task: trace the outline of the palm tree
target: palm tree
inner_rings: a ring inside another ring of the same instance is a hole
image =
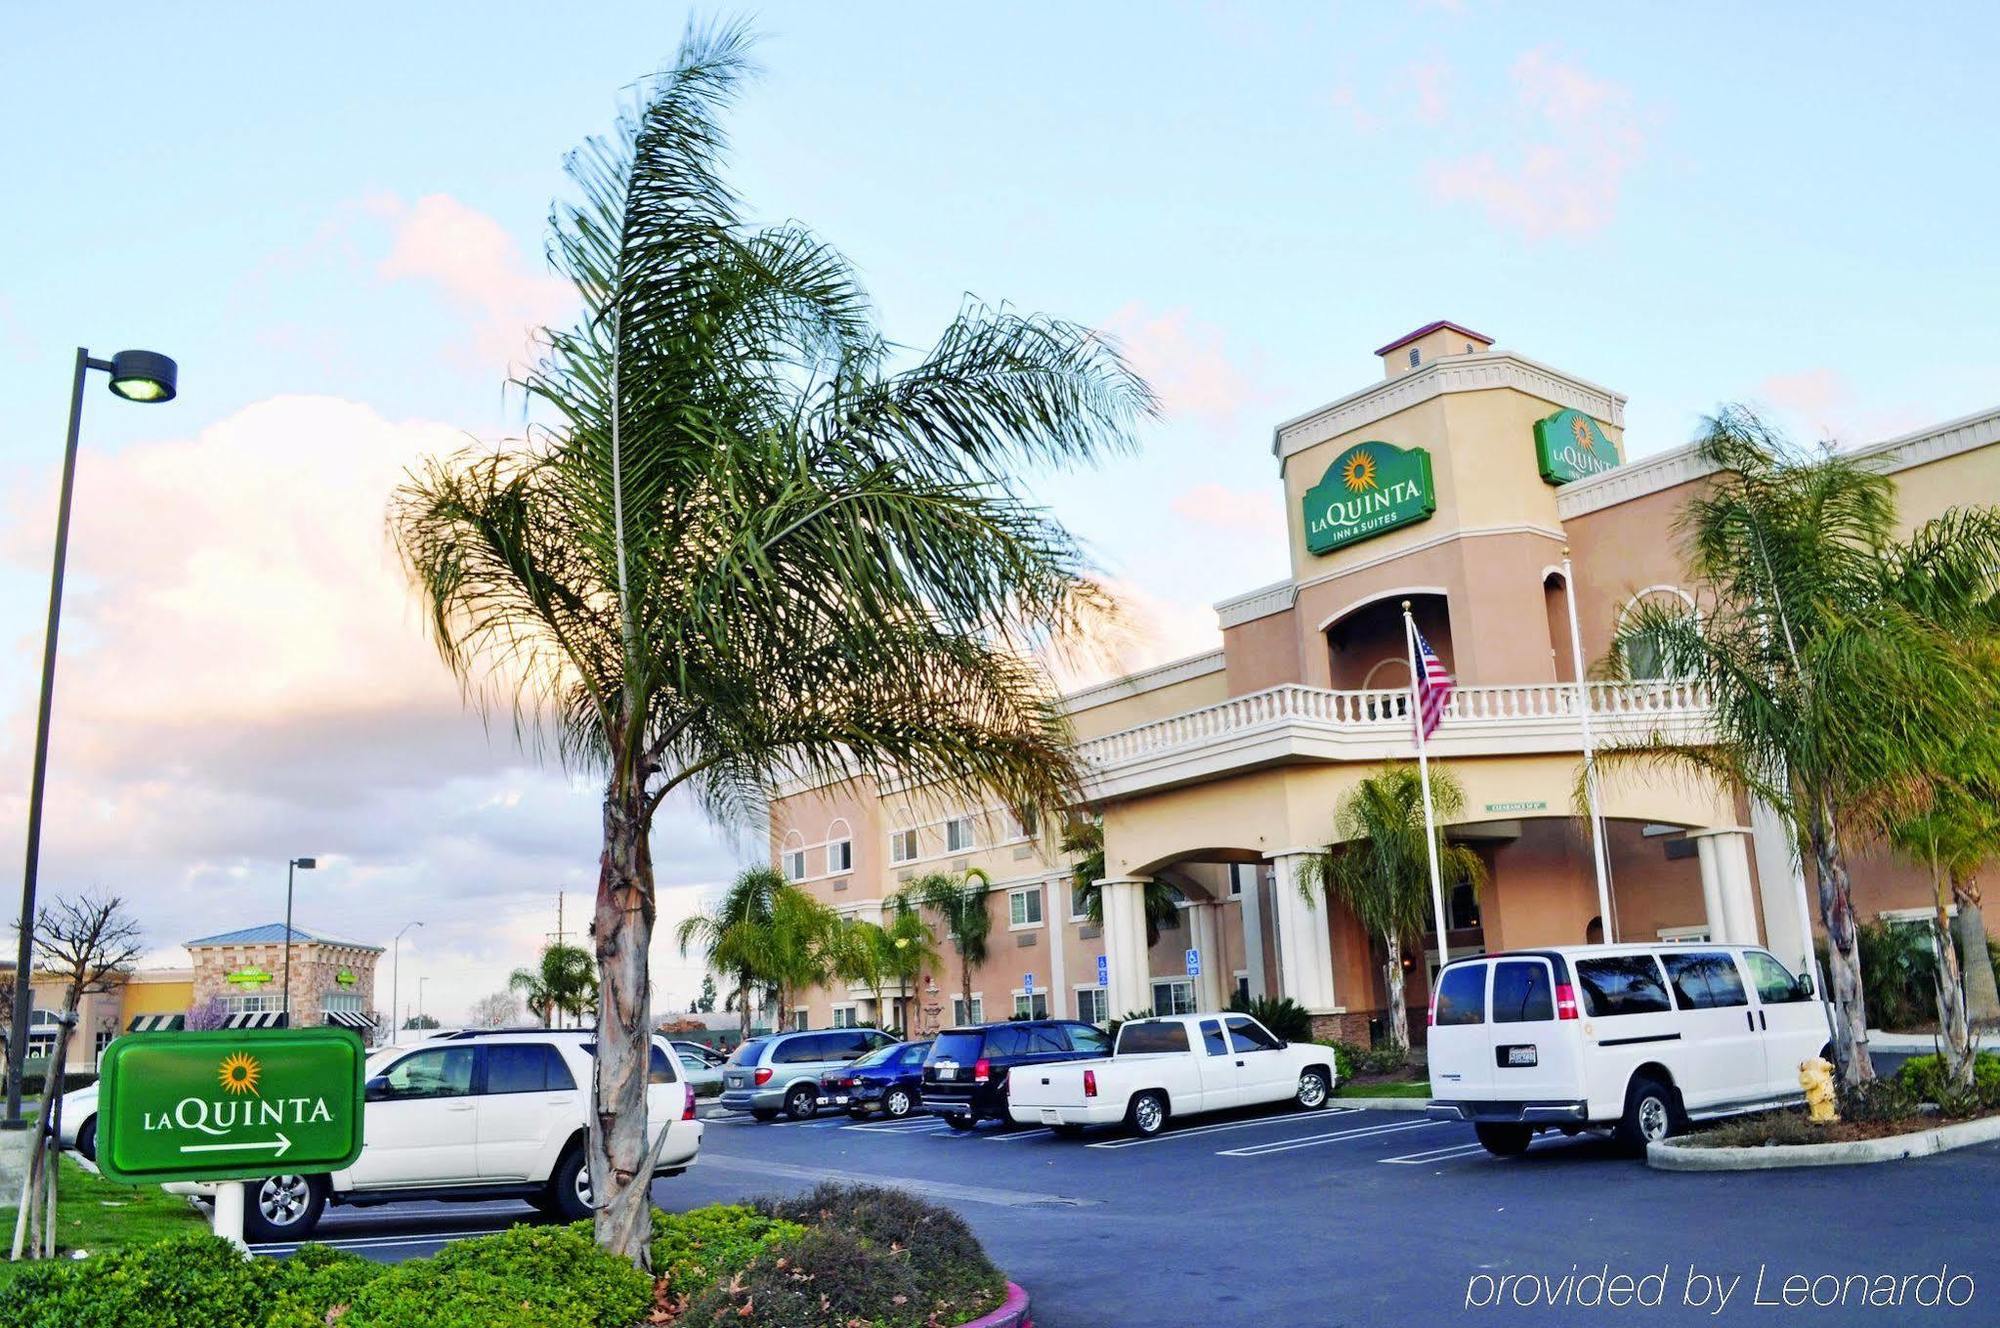
[[[864,919],[849,919],[839,928],[833,973],[838,980],[866,985],[873,1000],[878,1022],[882,1020],[882,994],[890,975],[887,966],[888,937],[885,930],[879,923]]]
[[[988,904],[991,878],[980,868],[969,868],[959,876],[935,871],[910,882],[899,895],[911,905],[931,908],[940,915],[944,931],[960,959],[962,1003],[966,1018],[970,1019],[973,1006],[973,972],[986,961],[991,919]]]
[[[709,967],[735,979],[734,1006],[739,1015],[739,1036],[746,1041],[752,1032],[753,990],[763,982],[768,966],[769,931],[777,897],[791,886],[784,876],[772,867],[747,868],[734,878],[714,910],[685,917],[676,930],[676,941],[683,958],[697,945],[705,952]]]
[[[508,989],[521,995],[528,1008],[547,1027],[552,1026],[558,1015],[566,1014],[580,1020],[585,1013],[594,1010],[598,982],[595,963],[589,952],[579,947],[556,943],[545,947],[536,966],[517,968],[508,979]]]
[[[1154,408],[1151,394],[1098,335],[1068,323],[968,305],[927,352],[903,354],[883,339],[846,260],[799,224],[753,228],[720,173],[725,139],[717,118],[749,74],[748,35],[738,27],[687,34],[674,67],[639,85],[615,131],[568,158],[578,198],[553,210],[550,252],[575,284],[584,313],[575,329],[546,331],[544,359],[521,379],[533,421],[521,441],[429,460],[396,493],[391,524],[439,650],[475,704],[510,708],[518,731],[603,776],[602,847],[592,935],[602,975],[589,1150],[599,1243],[645,1264],[648,1233],[645,1107],[650,942],[657,910],[649,832],[661,801],[681,789],[719,816],[747,815],[774,780],[895,776],[963,798],[1048,807],[1071,800],[1080,776],[1049,668],[1101,623],[1110,605],[1073,537],[1020,493],[1017,470],[1078,464],[1132,444],[1132,426]]]
[[[885,948],[883,967],[888,974],[896,979],[898,987],[897,1015],[903,1037],[913,1036],[915,1021],[911,1016],[909,991],[911,983],[936,964],[939,958],[933,932],[906,898],[899,894],[890,898],[890,922],[883,929]]]
[[[774,897],[762,975],[774,990],[780,1020],[788,1014],[798,994],[825,985],[841,971],[850,948],[846,942],[845,921],[831,908],[797,887],[788,885]]]
[[[1061,841],[1062,852],[1078,855],[1071,865],[1072,894],[1091,924],[1101,929],[1104,923],[1101,883],[1106,873],[1102,820],[1075,820],[1066,830]],[[1163,880],[1150,879],[1145,882],[1141,894],[1147,949],[1157,946],[1162,931],[1176,925],[1179,915],[1182,894]]]
[[[1995,633],[1991,569],[2000,564],[2000,513],[1987,509],[1951,511],[1897,541],[1894,482],[1863,463],[1827,450],[1802,455],[1748,411],[1731,407],[1707,422],[1699,454],[1716,471],[1677,520],[1701,610],[1643,602],[1626,617],[1603,670],[1624,678],[1635,655],[1656,658],[1664,674],[1701,685],[1712,701],[1710,735],[1698,744],[1654,738],[1603,753],[1608,759],[1665,762],[1738,784],[1776,809],[1811,863],[1829,946],[1830,992],[1839,1013],[1832,1041],[1845,1083],[1873,1078],[1846,845],[1848,835],[1882,830],[1909,805],[1903,790],[1927,787],[1936,772],[1948,770],[1968,716],[1991,714],[2000,698],[2000,679],[1967,652]]]
[[[1488,876],[1483,861],[1469,846],[1445,839],[1442,827],[1463,813],[1463,791],[1452,776],[1433,764],[1430,779],[1436,837],[1427,849],[1422,785],[1417,767],[1398,764],[1365,779],[1341,800],[1335,815],[1335,844],[1306,858],[1299,887],[1309,900],[1317,892],[1347,908],[1368,933],[1384,941],[1393,1045],[1406,1053],[1410,1046],[1402,957],[1405,940],[1418,943],[1434,917],[1429,868],[1430,852],[1435,850],[1440,880],[1450,889],[1463,882],[1481,890]]]

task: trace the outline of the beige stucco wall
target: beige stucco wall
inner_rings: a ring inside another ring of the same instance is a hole
[[[1198,677],[1113,698],[1070,713],[1071,726],[1080,740],[1093,738],[1223,701],[1232,694],[1226,670],[1218,669]]]

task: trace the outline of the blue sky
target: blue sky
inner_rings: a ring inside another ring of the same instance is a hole
[[[1157,629],[1142,657],[1198,648],[1209,602],[1285,572],[1270,425],[1374,378],[1374,346],[1438,316],[1627,394],[1630,452],[1681,444],[1700,413],[1725,400],[1761,400],[1803,433],[1863,441],[1989,406],[2000,396],[1990,133],[1991,10],[1945,5],[1913,24],[1888,11],[1793,5],[1594,8],[1458,5],[767,5],[754,12],[766,71],[734,117],[735,179],[760,216],[805,219],[856,261],[894,339],[924,342],[970,293],[1117,331],[1169,406],[1139,458],[1041,487]],[[182,361],[182,399],[158,410],[89,397],[78,537],[48,855],[57,888],[113,884],[140,898],[161,942],[268,915],[270,860],[318,848],[331,862],[308,921],[381,937],[426,903],[433,999],[471,1000],[520,958],[554,888],[586,889],[595,852],[592,799],[457,712],[381,562],[379,495],[415,450],[511,426],[500,383],[526,323],[566,312],[539,256],[563,152],[609,124],[620,88],[671,56],[688,12],[682,5],[433,5],[336,7],[182,6],[169,19],[55,6],[14,7],[0,43],[0,176],[11,204],[0,228],[0,863],[17,861],[53,492],[73,347],[153,346]],[[657,850],[668,879],[692,887],[721,878],[750,846],[681,818]]]

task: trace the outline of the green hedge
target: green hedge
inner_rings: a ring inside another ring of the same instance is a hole
[[[1898,1084],[1918,1101],[1956,1106],[1971,1105],[1984,1108],[2000,1106],[2000,1055],[1981,1051],[1974,1060],[1974,1081],[1968,1104],[1958,1100],[1966,1096],[1964,1090],[1954,1090],[1947,1084],[1945,1067],[1942,1057],[1936,1054],[1913,1056],[1901,1066],[1897,1075]]]
[[[714,1205],[678,1214],[655,1210],[653,1217],[652,1263],[655,1273],[666,1280],[668,1291],[674,1297],[692,1299],[718,1280],[726,1280],[777,1243],[804,1235],[804,1225],[772,1217],[743,1205]]]

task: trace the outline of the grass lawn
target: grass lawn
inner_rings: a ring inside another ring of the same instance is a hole
[[[1432,1095],[1428,1080],[1413,1081],[1374,1081],[1341,1083],[1336,1090],[1336,1097],[1428,1098]]]
[[[63,1253],[79,1249],[95,1253],[151,1243],[169,1236],[207,1228],[207,1220],[181,1197],[167,1194],[157,1186],[129,1187],[113,1183],[80,1167],[71,1156],[62,1157],[58,1204],[58,1250]],[[3,1251],[10,1247],[18,1209],[10,1204],[0,1208],[0,1280],[4,1280],[24,1265],[6,1262]]]

